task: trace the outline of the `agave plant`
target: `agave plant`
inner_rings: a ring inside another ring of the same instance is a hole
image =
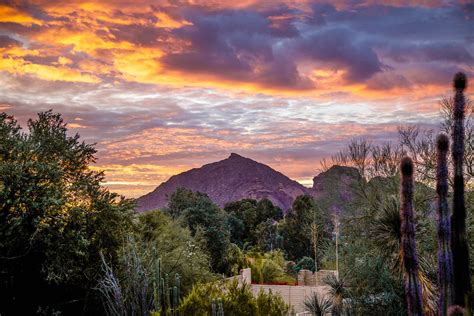
[[[334,275],[330,275],[324,279],[324,283],[329,287],[328,294],[331,300],[331,304],[332,306],[331,310],[334,315],[342,315],[345,309],[349,308],[347,301],[350,297],[349,292],[343,278],[339,278]]]
[[[332,308],[332,304],[330,299],[325,296],[321,295],[316,292],[312,292],[310,296],[305,299],[304,304],[305,308],[314,316],[323,316],[331,312]]]

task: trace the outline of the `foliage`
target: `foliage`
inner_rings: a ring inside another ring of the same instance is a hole
[[[275,295],[270,292],[266,293],[262,291],[255,297],[252,293],[249,285],[245,284],[239,285],[237,281],[229,282],[220,281],[195,285],[192,290],[183,300],[179,309],[183,314],[192,316],[197,315],[202,316],[211,315],[213,301],[221,300],[224,310],[224,315],[254,315],[258,316],[271,315],[285,315],[288,311],[288,307],[280,296]]]
[[[285,282],[290,281],[294,281],[294,279],[286,273],[286,264],[283,252],[278,250],[267,252],[261,252],[255,249],[247,251],[243,251],[236,244],[231,244],[228,249],[228,252],[226,258],[227,265],[231,268],[231,275],[237,275],[242,268],[251,268],[252,272],[252,281],[258,283]]]
[[[278,250],[276,251],[262,253],[256,252],[251,252],[247,254],[247,259],[250,264],[249,266],[252,271],[252,281],[259,283],[284,282],[290,279],[293,281],[293,279],[285,274],[286,267],[284,257],[281,251]]]
[[[314,261],[312,258],[308,257],[303,257],[298,261],[294,267],[295,272],[298,272],[303,269],[308,270],[315,272],[314,269],[315,268]]]
[[[56,310],[87,309],[94,297],[93,288],[101,272],[100,252],[115,261],[124,236],[131,225],[133,202],[110,192],[99,184],[104,181],[104,173],[90,170],[89,165],[95,162],[95,150],[93,146],[79,141],[79,135],[68,136],[66,125],[60,115],[49,112],[39,113],[37,120],[28,120],[28,131],[23,132],[14,118],[4,113],[0,114],[0,237],[0,285],[4,294],[0,310],[16,309],[19,314],[31,314],[42,306],[43,310],[54,304]]]
[[[312,292],[305,300],[304,303],[305,309],[311,313],[311,315],[316,316],[324,316],[330,313],[332,309],[332,305],[330,299],[323,295],[321,295],[316,292]]]
[[[350,311],[352,307],[350,299],[350,293],[344,280],[344,279],[336,277],[331,273],[324,281],[327,286],[329,287],[328,294],[330,298],[332,307],[332,311],[333,315],[342,315],[345,311]]]
[[[145,249],[150,255],[155,254],[161,258],[162,270],[164,274],[172,275],[179,274],[181,281],[181,290],[185,293],[191,289],[193,283],[213,280],[215,276],[210,270],[210,264],[209,257],[202,248],[199,242],[193,238],[188,228],[182,227],[178,221],[174,220],[166,214],[161,211],[149,211],[139,216],[136,228],[136,240],[140,242],[140,248]]]
[[[296,198],[291,209],[287,213],[281,227],[281,233],[283,240],[283,248],[289,260],[296,260],[306,256],[309,257],[314,257],[314,251],[311,242],[311,224],[314,223],[320,225],[321,237],[317,240],[322,248],[329,238],[329,232],[322,228],[328,226],[324,224],[328,221],[324,217],[322,212],[316,205],[312,197],[308,195],[303,195]],[[318,260],[322,259],[323,252],[318,252]]]
[[[114,272],[103,257],[102,259],[104,272],[104,276],[99,282],[98,288],[103,297],[105,307],[107,315],[149,315],[151,311],[155,311],[167,313],[175,310],[178,306],[181,289],[181,282],[179,274],[170,275],[161,271],[162,264],[156,253],[148,253],[146,249],[130,237],[122,252],[120,259],[119,272]]]
[[[367,256],[358,260],[352,268],[355,272],[346,275],[346,279],[349,284],[358,285],[350,287],[351,296],[357,315],[366,315],[373,314],[378,315],[382,314],[393,315],[406,315],[406,311],[403,285],[399,277],[394,276],[390,267],[391,259],[387,260],[382,256]]]
[[[262,250],[272,250],[276,248],[277,228],[277,222],[283,218],[283,211],[278,207],[273,205],[271,201],[267,199],[263,199],[259,201],[251,199],[243,199],[239,201],[230,202],[225,205],[224,210],[228,215],[228,220],[229,228],[231,233],[230,238],[231,242],[242,247],[246,244],[258,245]]]
[[[222,272],[226,269],[224,259],[229,242],[229,235],[226,223],[226,214],[215,204],[211,200],[207,195],[199,192],[193,192],[187,189],[180,188],[172,194],[165,212],[169,214],[174,218],[182,221],[183,225],[189,227],[192,236],[196,236],[197,232],[201,230],[200,236],[205,242],[205,247],[209,254],[211,261],[211,265],[215,271]]]

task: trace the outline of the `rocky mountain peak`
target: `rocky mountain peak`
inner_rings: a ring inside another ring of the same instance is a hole
[[[232,152],[227,159],[205,165],[199,168],[192,169],[172,177],[158,186],[154,191],[143,196],[138,199],[138,212],[166,207],[168,201],[168,197],[180,187],[208,194],[213,201],[221,206],[230,201],[236,201],[245,198],[262,199],[267,198],[284,210],[289,209],[297,196],[309,193],[309,189],[266,165]]]

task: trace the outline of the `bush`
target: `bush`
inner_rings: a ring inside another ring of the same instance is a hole
[[[235,281],[230,282],[220,281],[216,282],[195,285],[189,295],[183,299],[179,309],[184,315],[195,316],[205,316],[212,315],[213,309],[212,301],[221,300],[224,310],[224,315],[228,316],[247,315],[265,316],[270,315],[286,315],[289,308],[279,295],[275,295],[270,292],[267,293],[262,291],[255,297],[252,293],[250,286],[246,284],[240,285]]]

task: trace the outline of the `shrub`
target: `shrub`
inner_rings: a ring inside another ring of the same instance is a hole
[[[228,316],[247,315],[254,315],[258,316],[271,315],[286,315],[289,308],[284,302],[281,297],[270,292],[261,291],[255,297],[252,293],[250,286],[246,284],[239,285],[237,281],[228,282],[222,281],[217,282],[203,283],[194,286],[192,290],[182,301],[178,311],[185,315],[196,316],[205,316],[212,315],[213,307],[213,302],[221,300],[224,311],[224,315]]]

